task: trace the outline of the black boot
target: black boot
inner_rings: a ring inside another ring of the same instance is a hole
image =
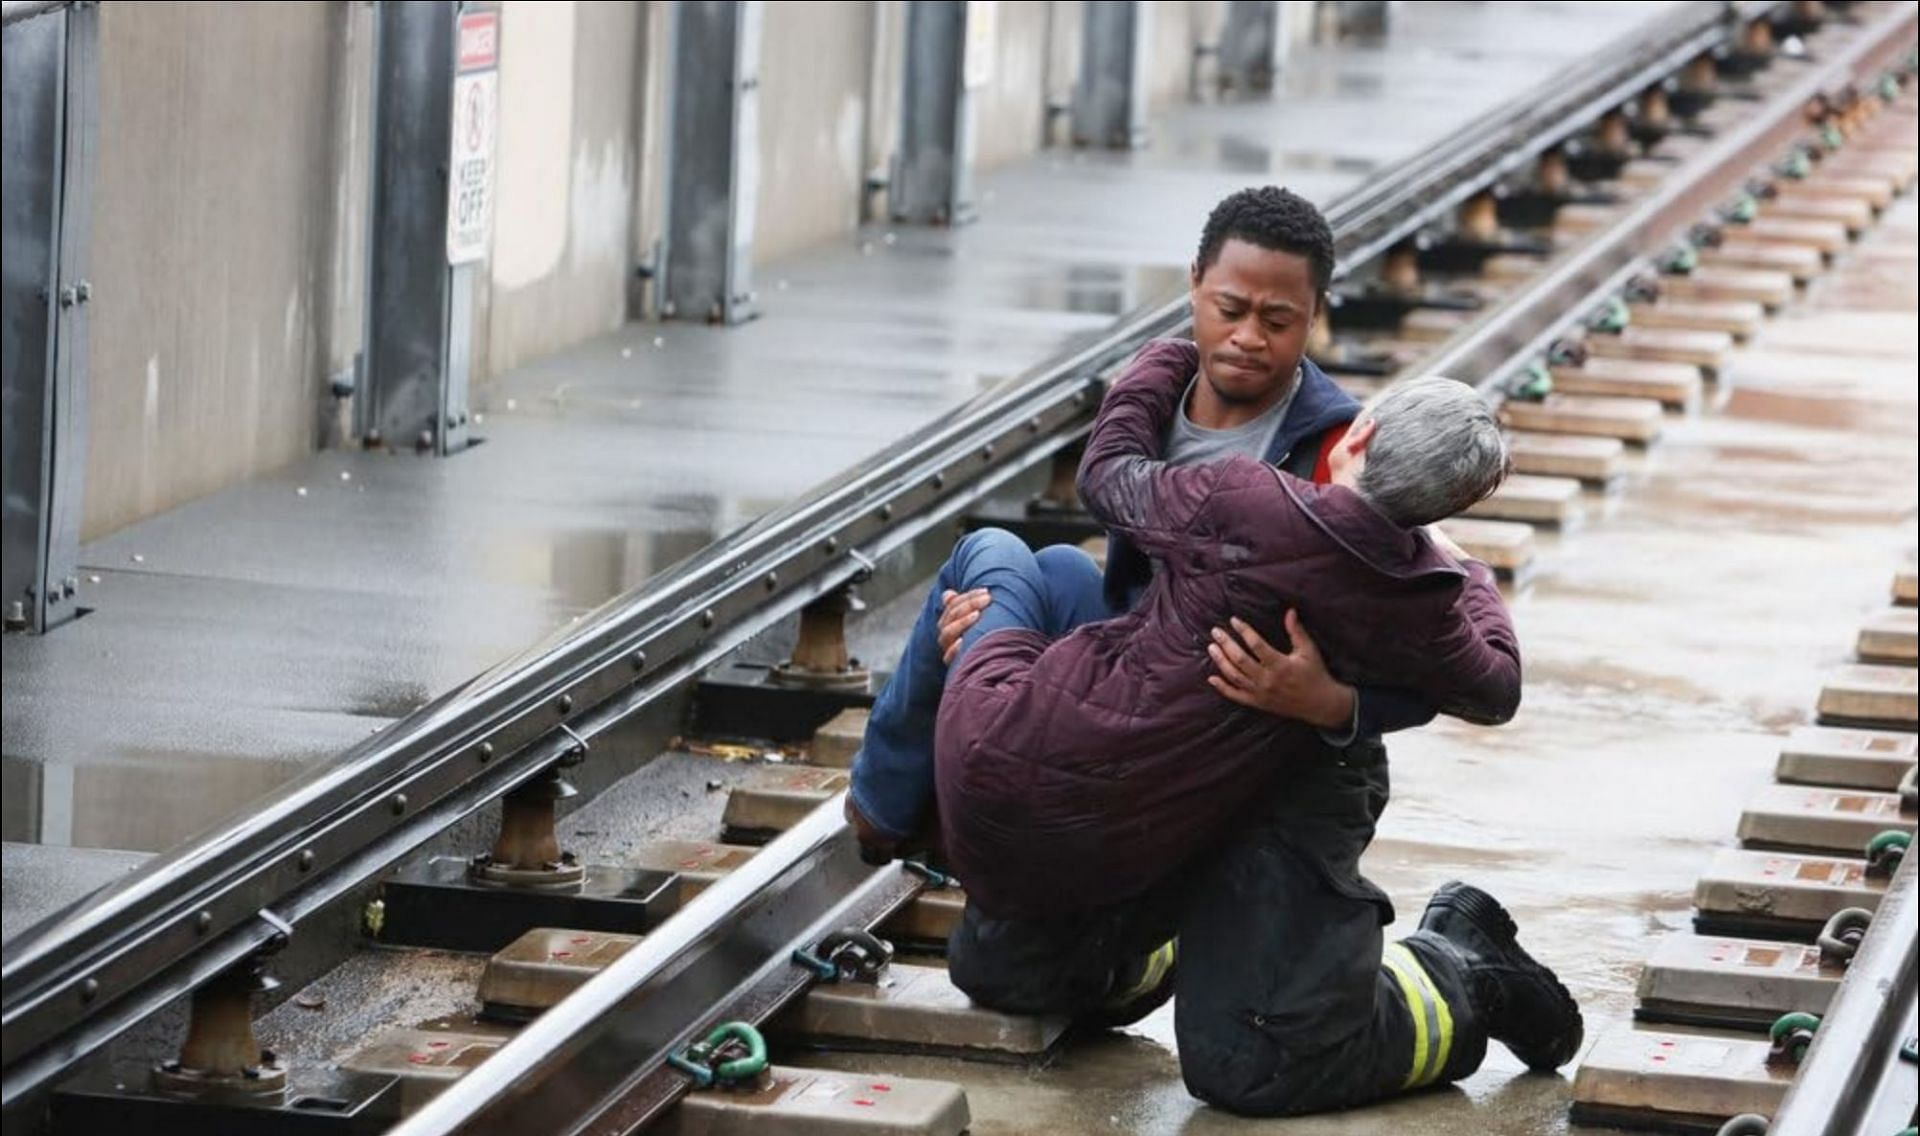
[[[1477,888],[1457,881],[1445,884],[1434,895],[1421,919],[1420,928],[1443,937],[1466,956],[1471,993],[1489,1035],[1503,1043],[1533,1071],[1552,1071],[1574,1059],[1585,1035],[1579,1006],[1559,979],[1518,945],[1516,927],[1510,915],[1494,898]]]

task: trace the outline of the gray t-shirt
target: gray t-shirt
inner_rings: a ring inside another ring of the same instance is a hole
[[[1258,417],[1239,426],[1226,429],[1210,429],[1199,427],[1190,420],[1186,412],[1194,387],[1201,380],[1197,374],[1182,400],[1181,409],[1170,430],[1165,449],[1166,461],[1173,466],[1191,465],[1223,460],[1237,454],[1259,460],[1263,460],[1298,391],[1301,377],[1297,370],[1293,381],[1283,399]]]

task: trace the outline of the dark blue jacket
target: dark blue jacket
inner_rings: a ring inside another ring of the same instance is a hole
[[[1349,424],[1359,414],[1360,404],[1342,390],[1312,360],[1300,361],[1300,387],[1263,460],[1295,476],[1311,481],[1326,431]],[[1436,709],[1414,692],[1392,687],[1362,686],[1357,689],[1357,740],[1424,725],[1436,717]],[[1120,531],[1109,532],[1104,586],[1107,602],[1117,611],[1130,611],[1153,577],[1152,562]]]

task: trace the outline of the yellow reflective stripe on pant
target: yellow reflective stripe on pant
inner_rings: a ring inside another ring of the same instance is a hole
[[[1409,1071],[1401,1088],[1410,1089],[1432,1084],[1446,1067],[1453,1040],[1453,1022],[1451,1013],[1432,980],[1410,950],[1400,943],[1391,943],[1385,949],[1382,962],[1394,976],[1404,996],[1414,1026],[1414,1049]]]

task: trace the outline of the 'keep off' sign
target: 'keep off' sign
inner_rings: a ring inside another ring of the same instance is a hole
[[[447,258],[450,265],[474,262],[486,256],[491,228],[498,89],[499,12],[483,11],[461,15],[458,28],[458,61],[453,93],[453,120],[448,182]]]

